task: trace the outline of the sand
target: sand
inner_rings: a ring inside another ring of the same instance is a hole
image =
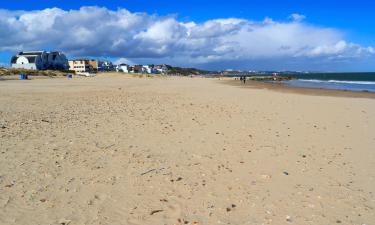
[[[375,92],[357,91],[337,90],[318,88],[308,88],[288,86],[284,84],[280,83],[271,83],[256,81],[247,81],[244,85],[241,81],[231,78],[221,78],[224,83],[244,88],[261,89],[267,89],[284,93],[295,93],[307,95],[324,96],[342,97],[359,98],[366,98],[375,99]]]
[[[81,225],[106,224],[237,224],[337,224],[368,225],[375,224],[375,99],[364,98],[302,95],[297,93],[282,92],[256,88],[244,88],[228,85],[216,79],[192,78],[135,78],[109,75],[90,78],[67,79],[63,78],[0,81],[0,224],[39,224]]]

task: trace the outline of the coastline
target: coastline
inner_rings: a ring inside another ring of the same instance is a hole
[[[278,92],[287,93],[291,93],[307,95],[322,96],[340,97],[359,98],[364,98],[375,99],[375,92],[364,92],[344,90],[338,90],[318,88],[293,87],[280,83],[270,83],[258,81],[246,81],[246,84],[241,83],[239,80],[227,79],[222,79],[220,82],[234,86],[246,88],[259,89],[265,89]]]

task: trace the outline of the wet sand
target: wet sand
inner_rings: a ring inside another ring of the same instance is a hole
[[[293,92],[282,92],[259,88],[240,88],[216,79],[192,78],[135,78],[124,76],[103,75],[93,78],[16,80],[0,81],[0,224],[63,224],[67,225],[96,224],[353,224],[375,224],[375,99],[306,95]]]
[[[375,92],[359,92],[343,90],[336,90],[319,88],[310,88],[296,87],[288,86],[284,84],[280,83],[269,83],[257,81],[248,81],[244,84],[238,80],[234,80],[231,78],[224,78],[221,82],[231,85],[255,89],[266,89],[286,93],[294,93],[307,95],[322,96],[344,97],[357,98],[368,98],[375,99]]]

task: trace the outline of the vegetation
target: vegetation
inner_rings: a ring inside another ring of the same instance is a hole
[[[210,72],[194,68],[189,68],[173,67],[169,67],[168,70],[168,75],[180,75],[184,76],[195,75],[200,75],[207,74]]]
[[[64,76],[69,73],[74,73],[74,71],[64,70],[65,71],[53,70],[45,70],[41,71],[35,70],[19,69],[13,68],[6,68],[0,67],[0,76],[6,76],[15,75],[24,74],[32,76],[44,76],[53,77]]]

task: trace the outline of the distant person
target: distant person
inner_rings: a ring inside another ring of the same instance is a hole
[[[244,75],[243,80],[244,85],[246,82],[246,77]]]

